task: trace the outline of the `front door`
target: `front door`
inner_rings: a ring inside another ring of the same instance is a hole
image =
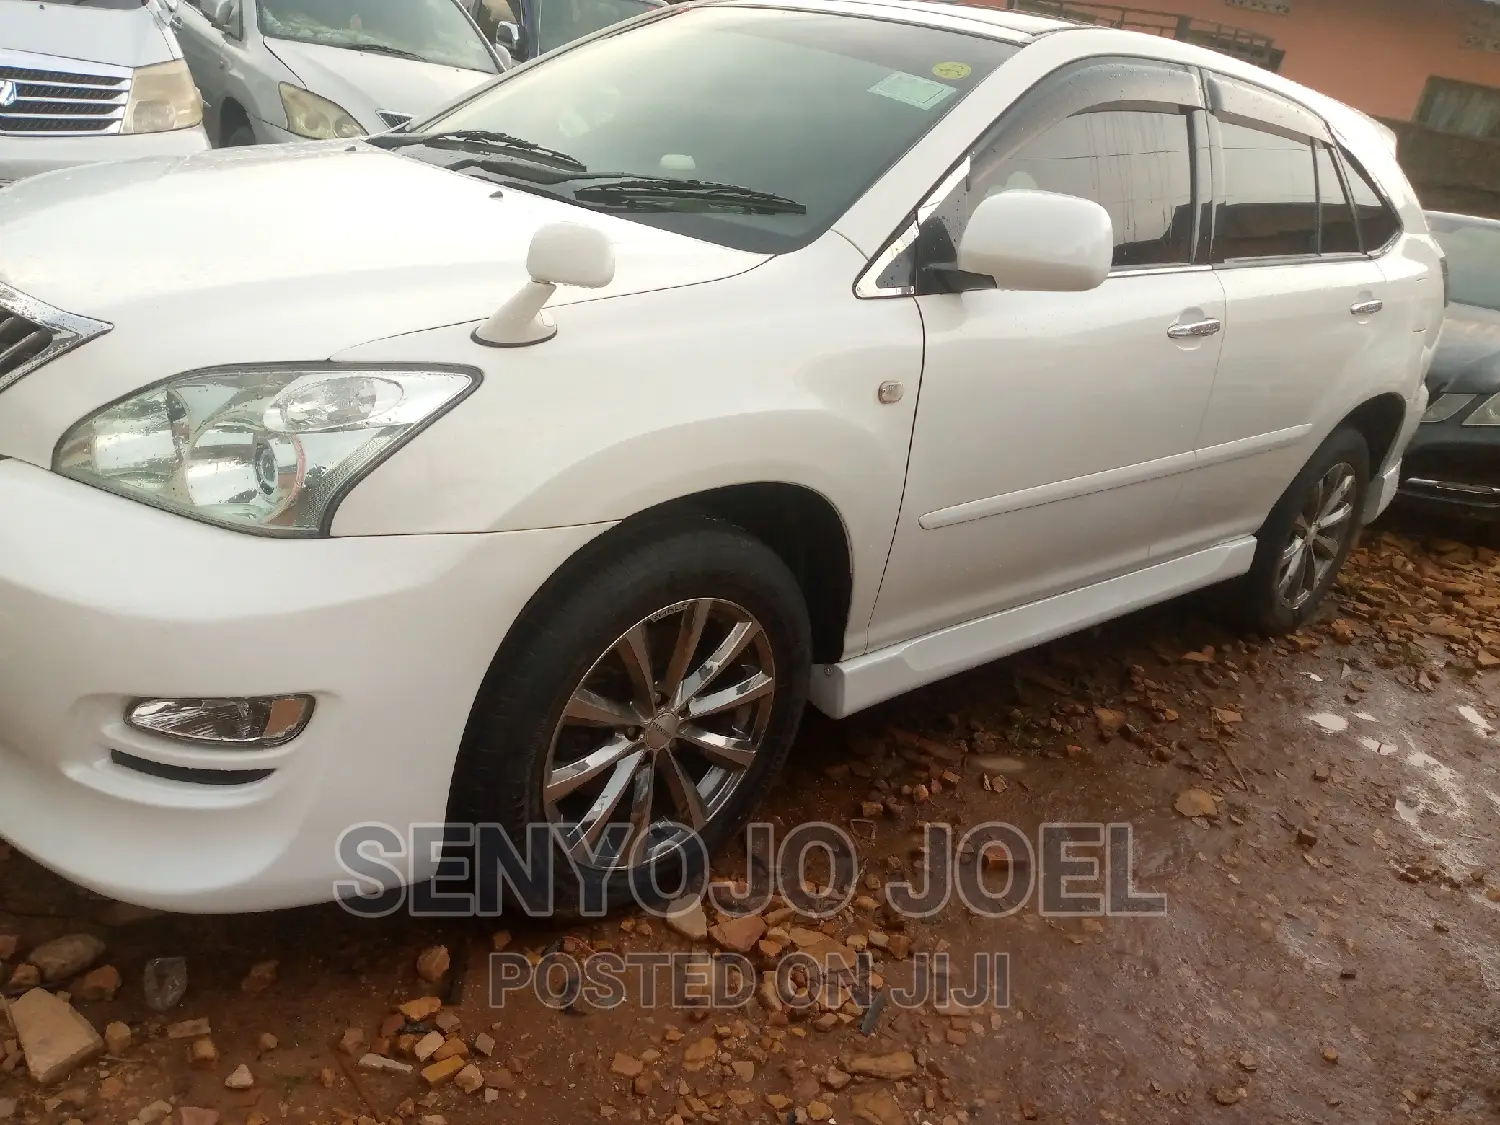
[[[1035,88],[979,143],[954,187],[922,224],[914,251],[917,297],[926,335],[926,354],[903,507],[872,625],[871,646],[878,647],[1089,584],[1144,566],[1194,459],[1195,444],[1217,368],[1224,314],[1224,294],[1211,268],[1197,260],[1202,210],[1195,184],[1207,185],[1206,135],[1192,75],[1164,64],[1097,60],[1064,71]],[[991,193],[1017,188],[1036,188],[1093,199],[1109,210],[1116,231],[1115,271],[1100,289],[1087,293],[939,292],[942,272],[924,269],[928,261],[952,254],[971,209]]]
[[[223,48],[224,33],[210,21],[194,0],[180,0],[172,21],[187,65],[204,101],[204,124],[214,143],[222,143],[219,130],[224,90]]]

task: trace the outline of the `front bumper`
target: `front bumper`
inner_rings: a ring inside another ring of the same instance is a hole
[[[191,912],[232,912],[279,908],[329,900],[344,873],[334,851],[340,832],[356,823],[388,823],[404,834],[411,823],[443,821],[455,755],[478,687],[505,633],[536,588],[603,525],[511,533],[298,540],[265,539],[196,524],[9,459],[0,463],[0,835],[42,863],[97,892],[140,905]],[[248,696],[289,692],[312,693],[317,709],[303,734],[276,750],[231,753],[177,744],[124,726],[126,701],[139,696]],[[116,763],[115,751],[159,765],[196,770],[272,770],[258,781],[213,785],[165,780]],[[430,877],[431,863],[416,863],[410,879]]]
[[[1465,518],[1500,520],[1500,427],[1461,425],[1459,417],[1444,422],[1423,424],[1406,452],[1399,494],[1404,504]]]
[[[183,157],[209,150],[208,134],[199,126],[167,132],[143,134],[59,137],[0,137],[0,184],[59,169],[93,163],[149,157]]]

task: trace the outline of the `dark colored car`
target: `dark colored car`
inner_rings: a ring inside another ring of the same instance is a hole
[[[1449,303],[1438,353],[1428,379],[1430,406],[1403,460],[1401,495],[1407,500],[1461,517],[1500,520],[1500,220],[1429,212],[1430,228],[1448,257]]]

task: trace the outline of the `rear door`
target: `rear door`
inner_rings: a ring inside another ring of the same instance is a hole
[[[1387,309],[1388,282],[1375,259],[1361,244],[1339,155],[1321,119],[1273,93],[1231,79],[1209,76],[1207,83],[1213,114],[1216,197],[1213,248],[1216,275],[1224,288],[1227,310],[1222,354],[1199,445],[1197,467],[1185,483],[1174,536],[1163,542],[1159,553],[1170,554],[1253,532],[1361,388],[1381,384],[1381,373],[1410,335],[1400,317]]]

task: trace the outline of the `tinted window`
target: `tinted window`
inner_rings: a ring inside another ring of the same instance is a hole
[[[1335,160],[1327,147],[1320,143],[1316,147],[1317,172],[1321,220],[1321,253],[1328,254],[1359,252],[1360,245],[1353,211],[1341,182]]]
[[[1317,252],[1318,200],[1315,166],[1310,142],[1221,121],[1225,198],[1218,225],[1218,255],[1225,260],[1312,254]]]
[[[402,57],[458,68],[494,73],[497,69],[491,54],[471,22],[453,0],[259,0],[259,27],[265,37]]]
[[[1037,189],[1092,199],[1108,210],[1115,230],[1115,267],[1189,263],[1192,251],[1192,160],[1187,116],[1173,111],[1105,110],[1077,114],[1055,125],[999,160],[984,152],[975,157],[958,230],[949,229],[955,242],[972,208],[993,193],[1019,188]]]
[[[1400,222],[1393,210],[1383,200],[1361,168],[1345,153],[1344,165],[1349,175],[1350,190],[1358,220],[1364,251],[1373,252],[1384,247],[1394,239],[1401,229]]]
[[[549,55],[545,64],[518,68],[460,107],[411,129],[417,133],[471,129],[503,132],[568,154],[592,173],[710,181],[780,196],[791,208],[665,193],[614,202],[590,188],[587,178],[559,178],[554,167],[539,167],[533,189],[577,199],[580,205],[615,210],[624,218],[750,251],[774,254],[795,249],[817,238],[898,158],[991,72],[1019,51],[1016,46],[957,32],[852,16],[724,5],[674,8],[667,17]],[[452,163],[455,154],[414,144],[400,154],[437,163]],[[470,163],[463,171],[526,186],[527,168],[502,175]]]

